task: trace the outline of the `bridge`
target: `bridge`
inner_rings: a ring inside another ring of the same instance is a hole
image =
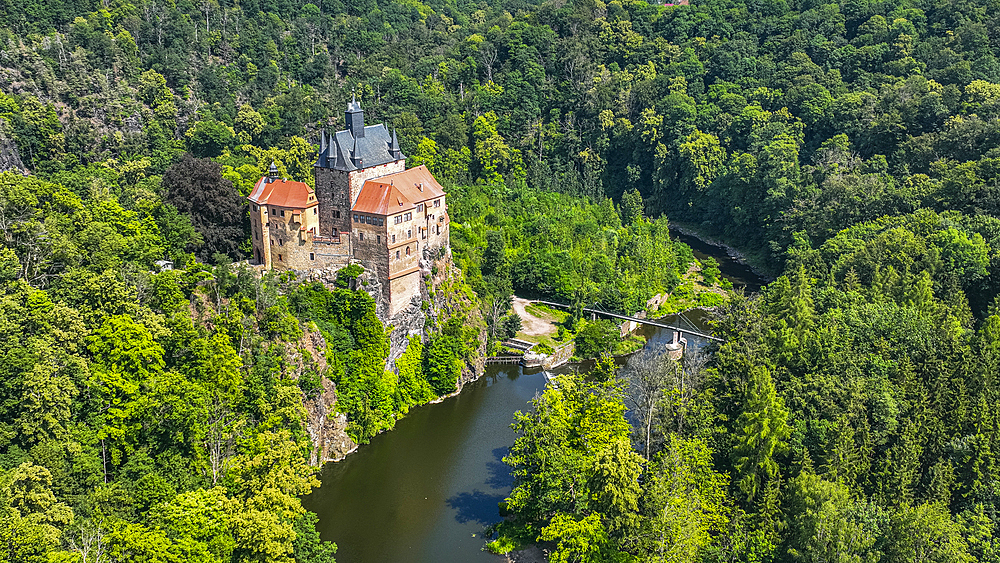
[[[584,312],[613,318],[623,320],[632,321],[640,324],[644,324],[692,335],[709,340],[720,342],[725,342],[720,338],[693,330],[676,327],[663,323],[610,312],[592,308],[583,308]],[[536,300],[532,302],[549,306],[567,309],[571,307],[570,305],[540,300]]]

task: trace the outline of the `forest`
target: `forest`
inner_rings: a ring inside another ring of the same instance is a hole
[[[302,402],[333,382],[353,439],[363,443],[413,406],[451,391],[472,339],[461,319],[444,319],[390,371],[384,369],[387,333],[362,293],[253,274],[236,265],[250,250],[245,196],[273,159],[285,177],[309,182],[320,128],[342,128],[341,111],[356,94],[370,121],[397,128],[409,165],[426,164],[449,190],[455,255],[493,336],[514,328],[508,310],[513,291],[636,313],[653,294],[674,290],[691,257],[668,237],[667,218],[736,245],[778,278],[757,296],[735,294],[716,310],[715,332],[726,342],[675,364],[649,351],[621,371],[604,362],[589,376],[568,377],[515,417],[518,439],[506,458],[516,480],[489,548],[501,552],[538,541],[552,550],[551,561],[993,561],[1000,560],[998,364],[999,342],[1000,5],[994,0],[761,0],[697,0],[679,7],[634,0],[451,0],[204,1],[122,0],[0,0],[0,167],[0,286],[0,546],[0,561],[331,561],[335,547],[320,540],[299,498],[317,485]]]

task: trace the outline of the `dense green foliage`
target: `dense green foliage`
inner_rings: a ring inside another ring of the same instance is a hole
[[[4,284],[0,454],[0,538],[21,561],[100,541],[116,560],[305,560],[328,557],[294,497],[311,487],[300,400],[323,388],[318,355],[324,355],[358,440],[388,427],[408,407],[454,389],[462,359],[478,346],[460,321],[439,320],[428,342],[412,342],[394,374],[385,371],[386,335],[362,297],[196,264],[244,254],[249,240],[240,201],[273,158],[287,177],[309,181],[318,127],[339,124],[343,103],[355,89],[371,121],[397,126],[410,164],[426,163],[449,187],[456,257],[480,297],[489,335],[495,340],[517,331],[508,311],[513,290],[635,313],[655,293],[673,290],[691,259],[669,239],[663,214],[734,240],[784,275],[757,299],[734,298],[723,305],[716,329],[728,341],[702,361],[629,368],[627,386],[603,368],[597,382],[571,378],[544,393],[515,424],[521,436],[508,458],[517,477],[504,538],[552,541],[554,560],[996,561],[998,545],[997,383],[1000,115],[1000,9],[995,0],[928,2],[695,0],[691,6],[665,7],[634,0],[477,3],[380,0],[319,3],[114,1],[106,2],[0,1],[0,137],[13,140],[23,162],[42,179],[0,176],[0,283]],[[312,321],[328,349],[298,353],[312,329]],[[183,270],[149,275],[153,261],[171,257]],[[706,282],[719,274],[706,262]]]
[[[630,360],[617,383],[594,384],[569,379],[535,400],[533,412],[517,416],[514,426],[521,435],[507,460],[515,472],[515,488],[507,502],[513,521],[501,527],[505,542],[559,539],[558,550],[580,554],[598,544],[622,560],[861,561],[996,561],[1000,551],[996,514],[997,458],[997,330],[1000,320],[994,303],[978,322],[970,309],[968,296],[979,295],[995,254],[998,219],[922,212],[855,225],[813,250],[803,243],[791,248],[788,272],[753,300],[736,294],[720,310],[715,331],[727,341],[705,355],[689,350],[681,366],[650,350]],[[615,507],[599,506],[594,474],[604,468],[598,451],[624,439],[631,421],[635,461],[616,460]],[[601,432],[577,442],[559,432]],[[573,419],[599,412],[610,418],[591,423]],[[570,484],[560,475],[588,476]],[[581,463],[570,471],[558,464]]]
[[[647,301],[656,294],[673,290],[692,258],[689,248],[670,241],[666,219],[649,220],[642,216],[640,199],[639,210],[630,216],[625,206],[619,211],[607,197],[596,204],[588,199],[523,187],[494,192],[484,187],[467,187],[454,189],[450,212],[455,221],[452,227],[452,244],[461,265],[474,289],[487,296],[514,290],[522,294],[537,295],[568,303],[596,303],[611,310],[634,312],[645,309]]]
[[[318,366],[304,355],[301,324],[289,314],[278,280],[225,266],[210,269],[191,261],[186,269],[154,273],[151,262],[167,255],[183,256],[183,248],[195,235],[187,218],[168,211],[153,193],[130,194],[113,174],[92,176],[89,196],[82,198],[65,185],[6,173],[0,176],[0,208],[5,219],[0,320],[5,337],[0,342],[0,515],[6,561],[287,561],[318,553],[327,562],[334,548],[306,532],[315,519],[303,509],[298,499],[319,484],[313,475],[300,386],[304,375]]]

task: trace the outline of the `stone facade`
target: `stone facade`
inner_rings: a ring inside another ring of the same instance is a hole
[[[424,166],[407,170],[394,132],[390,135],[384,125],[364,126],[362,108],[352,101],[345,116],[350,128],[330,134],[321,132],[320,150],[315,167],[315,190],[304,184],[278,178],[276,168],[258,182],[250,196],[254,259],[265,268],[310,271],[343,267],[352,262],[360,264],[374,276],[378,290],[376,297],[380,314],[386,321],[419,303],[422,279],[430,273],[430,264],[449,248],[449,223],[445,192]]]
[[[345,171],[331,168],[316,166],[314,170],[317,198],[325,203],[320,210],[320,234],[330,237],[339,232],[349,232],[351,228],[350,211],[365,181],[389,174],[405,170],[405,158],[392,162],[352,171]]]

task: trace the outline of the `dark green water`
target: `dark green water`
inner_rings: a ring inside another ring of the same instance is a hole
[[[509,493],[512,481],[507,467],[500,461],[516,437],[510,427],[513,412],[526,409],[528,401],[545,386],[542,373],[524,374],[518,366],[504,366],[502,370],[492,366],[485,376],[467,386],[460,395],[438,403],[415,408],[389,432],[380,435],[341,462],[326,464],[321,475],[323,486],[306,499],[306,507],[318,513],[321,537],[338,543],[337,563],[448,562],[498,562],[500,558],[483,551],[482,527],[500,519],[497,504]]]

